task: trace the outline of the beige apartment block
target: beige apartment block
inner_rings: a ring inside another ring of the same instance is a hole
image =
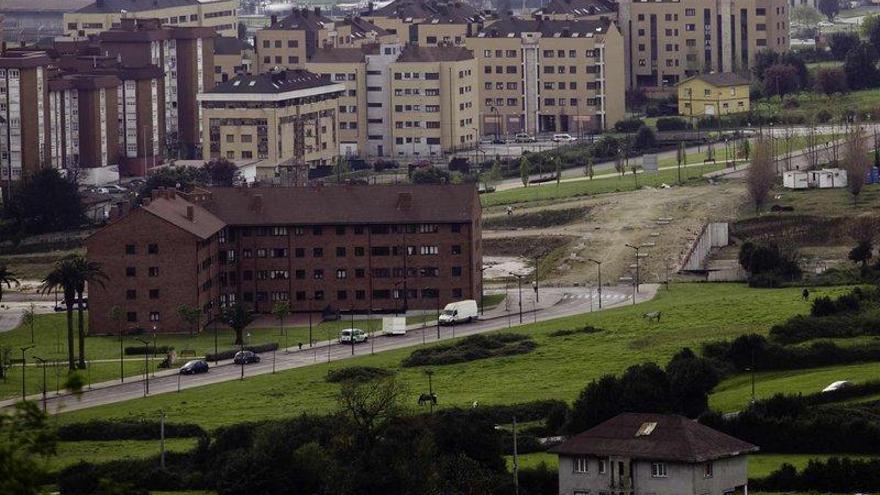
[[[487,27],[475,37],[468,38],[467,43],[477,59],[479,78],[479,124],[483,135],[511,136],[517,133],[568,133],[575,135],[598,132],[609,128],[624,117],[625,99],[623,55],[623,38],[615,23],[607,19],[598,20],[566,21],[509,18],[498,21]]]
[[[302,70],[277,70],[266,74],[238,76],[199,96],[202,107],[204,138],[203,160],[222,158],[249,163],[260,162],[274,166],[313,167],[330,165],[338,154],[337,113],[337,100],[345,91],[345,86],[330,81],[322,76]]]
[[[717,72],[729,72],[746,73],[756,54],[763,50],[783,52],[789,49],[788,26],[789,9],[786,0],[670,0],[648,2],[621,0],[619,4],[619,22],[624,34],[627,65],[627,87],[671,89],[682,80],[700,73]]]
[[[610,0],[551,0],[533,12],[533,17],[545,20],[598,20],[603,17],[616,19],[616,3]]]
[[[401,43],[416,43],[420,46],[435,46],[443,44],[463,45],[466,37],[479,31],[485,20],[479,11],[467,3],[459,1],[439,0],[395,0],[389,4],[377,9],[370,3],[367,11],[362,13],[362,17],[391,33],[397,34]]]
[[[366,52],[374,50],[378,51],[379,45],[366,45],[359,48],[328,48],[317,50],[305,68],[311,72],[325,76],[332,81],[345,86],[345,91],[338,97],[337,106],[338,137],[341,155],[354,155],[366,148],[367,138],[367,80],[366,75],[367,65]]]
[[[394,156],[423,157],[441,156],[445,152],[473,148],[478,138],[477,119],[478,78],[476,62],[471,51],[461,47],[429,47],[407,46],[394,63],[390,64],[391,82],[391,118]]]
[[[197,0],[95,0],[95,2],[63,16],[63,25],[66,36],[83,37],[100,33],[120,25],[120,21],[123,17],[142,19],[159,19],[163,25],[186,27],[212,27],[222,36],[237,36],[237,0],[227,0],[201,1]]]
[[[219,37],[214,39],[214,77],[215,83],[221,83],[233,78],[238,75],[250,73],[254,54],[254,50],[253,46],[246,42],[234,37]]]

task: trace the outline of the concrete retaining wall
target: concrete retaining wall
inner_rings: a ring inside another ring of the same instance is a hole
[[[713,223],[704,224],[700,233],[683,259],[681,265],[680,271],[702,271],[706,269],[706,261],[713,247],[722,247],[727,245],[729,241],[728,228],[728,223],[715,222]]]

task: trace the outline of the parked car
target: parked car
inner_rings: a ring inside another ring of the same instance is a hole
[[[257,354],[252,351],[247,350],[243,350],[236,353],[234,357],[234,364],[238,365],[242,365],[260,362],[260,358]]]
[[[475,300],[465,300],[447,304],[439,316],[439,324],[446,325],[470,322],[478,316],[478,308]]]
[[[362,329],[354,328],[347,328],[349,329],[344,329],[340,332],[340,336],[338,341],[340,344],[363,343],[367,341],[368,337],[366,333]]]
[[[496,138],[494,138],[491,143],[494,144],[498,145],[502,145],[506,144],[506,140],[502,138],[498,137]]]
[[[576,141],[576,138],[572,136],[569,134],[564,133],[562,134],[554,134],[552,137],[552,141],[557,143],[562,142],[571,142]]]
[[[536,138],[526,133],[517,133],[515,136],[514,141],[517,143],[527,143],[536,142]]]
[[[183,375],[188,375],[204,373],[208,372],[209,366],[207,362],[203,360],[192,360],[185,364],[180,368],[179,373]]]
[[[823,393],[832,392],[836,391],[852,386],[852,382],[845,380],[837,381],[832,383],[826,387],[822,390]]]

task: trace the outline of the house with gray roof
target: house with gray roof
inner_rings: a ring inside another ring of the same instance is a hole
[[[623,413],[571,438],[549,451],[559,455],[559,494],[564,495],[724,495],[734,493],[748,494],[747,455],[758,451],[758,447],[678,415]]]

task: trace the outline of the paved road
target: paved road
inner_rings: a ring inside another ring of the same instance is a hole
[[[54,296],[50,295],[27,293],[5,290],[3,296],[3,300],[0,304],[0,333],[14,329],[20,324],[23,314],[30,309],[32,304],[35,312],[40,314],[53,312],[54,304]]]
[[[180,376],[173,370],[157,372],[155,378],[149,378],[149,394],[154,395],[216,383],[239,379],[243,369],[245,376],[271,373],[274,369],[283,370],[296,368],[378,352],[415,346],[428,342],[475,334],[518,325],[521,317],[524,324],[589,312],[591,301],[597,303],[593,309],[598,310],[597,291],[581,287],[542,289],[540,305],[553,304],[531,312],[533,292],[524,290],[523,313],[520,317],[518,301],[511,290],[510,306],[501,305],[484,319],[467,324],[443,327],[432,326],[410,329],[405,336],[374,336],[369,342],[352,346],[329,342],[321,342],[312,349],[282,351],[262,354],[262,362],[242,367],[233,365],[231,361],[221,362],[207,373],[193,376]],[[47,401],[49,413],[66,412],[144,397],[145,382],[137,377],[129,377],[127,382],[121,384],[117,381],[94,385],[92,390],[85,391],[78,397],[70,395],[50,396]],[[630,286],[603,288],[603,307],[607,308],[632,303]],[[657,290],[655,285],[643,284],[637,302],[651,299]],[[9,407],[15,400],[0,401],[0,407]],[[40,400],[39,394],[29,396],[29,400]]]

